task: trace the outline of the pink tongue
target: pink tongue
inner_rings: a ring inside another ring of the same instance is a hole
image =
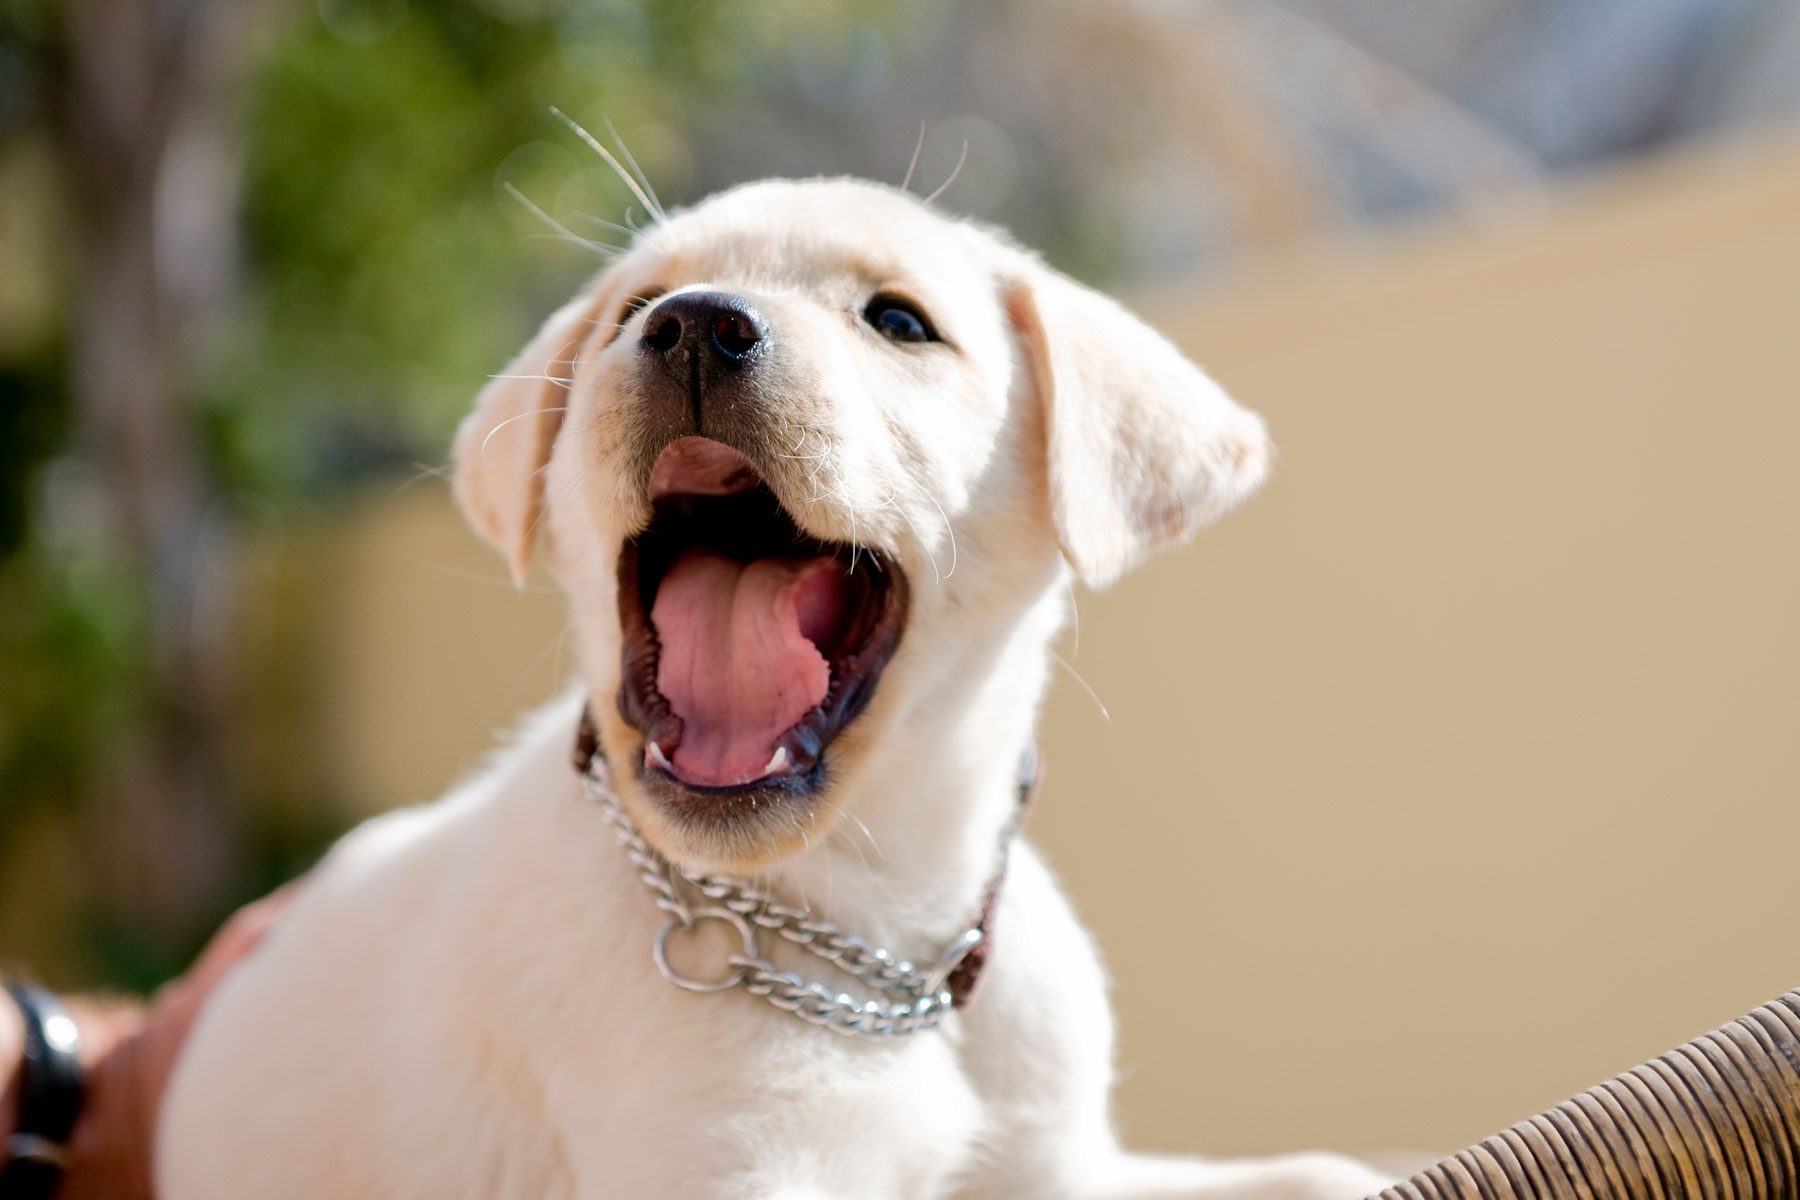
[[[765,775],[778,737],[825,698],[830,682],[829,667],[813,640],[827,638],[840,623],[846,603],[844,575],[832,559],[761,559],[746,563],[704,549],[688,550],[673,564],[659,585],[650,615],[661,649],[656,685],[684,726],[671,762],[679,779],[708,787],[746,783]]]

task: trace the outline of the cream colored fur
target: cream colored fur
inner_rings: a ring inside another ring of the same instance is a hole
[[[636,388],[634,295],[707,286],[751,297],[781,339],[754,416],[787,453],[766,463],[769,484],[808,533],[878,549],[912,581],[908,626],[870,706],[827,752],[833,781],[805,829],[746,848],[685,839],[620,768],[620,800],[662,852],[683,864],[751,872],[781,894],[899,953],[929,957],[974,914],[1045,687],[1049,643],[1063,622],[1072,571],[1098,586],[1227,509],[1260,482],[1270,453],[1262,425],[1138,320],[992,233],[944,218],[902,193],[863,182],[756,183],[719,196],[647,232],[486,390],[457,438],[457,493],[472,521],[522,575],[537,537],[570,601],[583,667],[577,692],[532,717],[489,768],[436,803],[370,820],[331,852],[270,938],[211,1002],[179,1067],[163,1114],[157,1178],[172,1200],[310,1197],[835,1197],[1355,1197],[1382,1182],[1356,1163],[1321,1155],[1242,1163],[1152,1159],[1122,1152],[1107,1117],[1113,1041],[1103,973],[1091,943],[1030,845],[1015,849],[981,992],[939,1030],[890,1043],[848,1039],[800,1023],[742,992],[688,995],[657,976],[648,953],[661,919],[567,764],[580,703],[592,695],[610,761],[633,765],[645,749],[610,704],[621,670],[614,564],[621,542],[649,519],[639,447],[647,435]],[[882,341],[858,316],[876,290],[903,291],[927,312],[948,343],[922,354]]]

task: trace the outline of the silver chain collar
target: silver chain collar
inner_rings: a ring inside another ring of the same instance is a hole
[[[610,790],[591,770],[583,773],[584,786],[652,895],[657,908],[670,916],[652,944],[652,958],[659,972],[673,985],[693,992],[717,992],[739,987],[804,1021],[844,1034],[881,1038],[901,1036],[936,1027],[955,1005],[945,985],[955,968],[985,938],[982,928],[973,925],[954,938],[928,973],[801,909],[780,903],[771,894],[734,878],[710,874],[690,875],[674,867],[645,841]],[[674,969],[668,958],[670,939],[708,920],[728,924],[739,938],[741,950],[725,957],[726,972],[713,979],[695,979]],[[858,980],[884,998],[858,999],[775,966],[759,953],[758,934],[771,931]],[[684,886],[699,898],[693,905],[683,898]]]

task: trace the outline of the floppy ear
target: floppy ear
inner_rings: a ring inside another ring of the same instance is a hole
[[[592,334],[604,297],[588,291],[553,314],[520,354],[480,392],[472,413],[458,427],[453,450],[455,492],[470,524],[506,557],[515,582],[522,586],[529,567],[543,500],[542,469],[548,462],[567,404],[576,361]]]
[[[1249,495],[1265,477],[1272,450],[1262,418],[1240,406],[1164,338],[1117,303],[1036,262],[1030,262],[1005,292],[1008,312],[1024,344],[1038,400],[1044,406],[1052,519],[1063,554],[1086,584],[1104,587],[1159,549],[1181,541]]]

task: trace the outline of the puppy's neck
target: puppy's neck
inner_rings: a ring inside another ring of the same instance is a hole
[[[1029,608],[1023,618],[997,630],[979,647],[929,647],[919,656],[944,665],[891,714],[845,798],[843,812],[829,833],[801,854],[769,870],[768,881],[789,899],[809,905],[817,914],[901,954],[922,955],[976,917],[1016,823],[1020,764],[1031,748],[1039,707],[1047,682],[1048,644],[1063,620],[1061,594],[1048,594]]]

